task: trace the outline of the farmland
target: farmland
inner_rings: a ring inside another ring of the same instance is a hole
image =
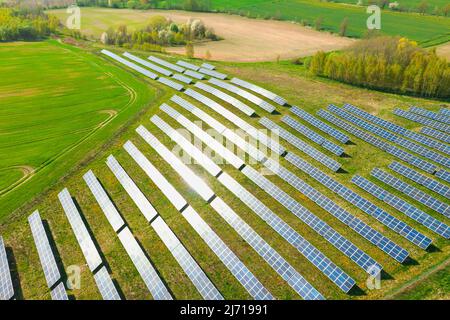
[[[299,298],[291,288],[189,187],[181,177],[136,134],[135,128],[141,124],[155,134],[162,143],[172,149],[176,145],[148,120],[156,113],[176,129],[180,127],[175,121],[157,110],[158,106],[174,94],[172,90],[160,87],[156,82],[144,82],[143,78],[110,60],[103,60],[89,52],[85,55],[121,75],[124,82],[132,88],[145,87],[152,95],[158,89],[159,95],[137,114],[137,108],[124,129],[108,138],[108,144],[65,179],[51,186],[49,192],[29,206],[10,217],[4,217],[0,232],[12,250],[20,277],[20,294],[27,299],[50,298],[26,219],[33,209],[39,209],[42,216],[48,223],[62,262],[65,267],[76,265],[82,266],[81,290],[68,291],[76,299],[100,299],[92,274],[85,265],[84,258],[57,198],[57,193],[66,186],[77,201],[122,292],[127,299],[149,299],[148,292],[98,205],[82,180],[82,175],[91,168],[99,179],[140,243],[150,255],[151,260],[177,299],[200,299],[199,293],[104,163],[110,153],[115,156],[223,295],[227,299],[248,299],[249,295],[170,203],[122,148],[126,140],[131,140],[176,188],[277,299],[295,299]],[[346,257],[262,191],[230,165],[224,165],[223,169],[238,181],[356,280],[360,289],[346,295],[338,290],[302,256],[263,221],[198,165],[189,165],[233,209],[328,299],[373,299],[387,297],[406,284],[449,259],[450,249],[448,242],[370,195],[364,193],[365,197],[433,239],[435,248],[426,252],[418,248],[342,199],[291,165],[284,159],[279,159],[283,165],[340,205],[409,251],[412,259],[404,265],[399,264],[341,223],[316,204],[275,176],[267,176],[270,180],[280,186],[294,198],[383,265],[384,271],[381,290],[367,290],[365,283],[367,275]],[[392,109],[400,106],[417,105],[436,111],[445,104],[438,101],[389,94],[357,88],[310,76],[304,68],[287,62],[234,63],[214,62],[219,71],[253,82],[275,92],[290,102],[313,114],[330,103],[338,105],[349,102],[375,114],[416,131],[419,125],[392,115]],[[344,172],[332,173],[315,159],[305,156],[308,161],[348,187],[357,190],[349,181],[355,173],[367,177],[374,167],[386,168],[394,158],[361,140],[352,136],[352,143],[344,146],[347,157],[337,157],[322,149],[328,155],[343,164]],[[433,294],[429,294],[421,281],[418,285],[422,297],[450,298],[445,274],[437,272],[432,274],[436,284],[443,283],[443,288],[433,290]],[[258,109],[258,117],[245,117],[246,121],[258,128],[260,116],[266,116],[279,124],[282,116],[289,113],[288,107],[278,107],[279,114],[267,115]],[[183,97],[227,126],[235,127],[229,120],[180,93]],[[432,216],[439,217],[419,203],[413,203]],[[160,55],[165,60],[175,61],[176,57]],[[282,145],[294,153],[293,148],[283,141]],[[133,52],[145,59],[146,53]],[[415,296],[401,291],[404,297]],[[213,100],[221,102],[211,95],[205,94]],[[101,49],[92,47],[92,53]],[[186,114],[192,121],[195,116]],[[450,220],[440,217],[447,224]],[[25,49],[15,48],[19,53]],[[220,102],[229,109],[230,105]],[[200,64],[197,59],[191,63]],[[110,49],[117,53],[121,50]]]

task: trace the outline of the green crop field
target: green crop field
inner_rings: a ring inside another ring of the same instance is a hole
[[[333,32],[338,32],[343,19],[347,17],[349,22],[348,31],[348,36],[359,37],[363,36],[367,32],[366,22],[368,15],[365,7],[356,6],[338,3],[302,0],[215,0],[211,2],[211,11],[227,12],[244,15],[256,18],[269,18],[276,17],[279,19],[301,22],[302,20],[312,25],[317,18],[323,18],[322,27]],[[402,13],[383,10],[381,18],[381,32],[388,35],[401,35],[420,42],[437,38],[442,43],[450,40],[449,29],[450,31],[450,18],[431,16],[424,16],[413,13]],[[182,5],[183,0],[174,0],[170,3]]]
[[[145,106],[155,95],[155,90],[148,90],[145,85],[121,70],[105,64],[103,60],[80,49],[53,41],[44,42],[0,44],[0,151],[0,219],[52,185],[93,150],[104,142],[131,116]]]
[[[91,62],[100,64],[103,69],[121,76],[123,83],[154,98],[149,104],[141,98],[141,113],[138,107],[128,114],[129,122],[119,131],[109,132],[108,144],[70,173],[64,180],[54,184],[46,194],[12,216],[3,216],[0,233],[13,254],[15,265],[13,272],[20,296],[27,299],[50,298],[26,219],[37,208],[48,223],[63,268],[75,265],[81,266],[81,289],[70,290],[69,294],[76,299],[100,299],[100,295],[57,197],[58,193],[66,186],[76,200],[121,291],[127,299],[150,299],[150,294],[82,178],[87,170],[92,169],[173,294],[176,299],[201,299],[196,289],[106,165],[106,157],[113,154],[192,255],[226,299],[246,299],[250,296],[122,147],[126,141],[131,140],[175,187],[277,299],[299,299],[298,295],[240,238],[236,232],[205,203],[165,161],[138,136],[135,130],[141,123],[171,149],[176,145],[148,120],[156,113],[176,129],[180,127],[175,121],[157,109],[160,104],[167,101],[175,92],[137,74],[111,60],[96,56],[100,48],[93,47],[87,51],[66,48],[69,52],[74,50]],[[258,188],[236,169],[227,164],[221,167],[290,225],[356,280],[359,288],[347,295],[338,290],[329,280],[255,214],[198,165],[188,165],[211,186],[214,191],[328,299],[364,299],[414,297],[406,288],[419,287],[421,297],[450,298],[450,290],[445,272],[438,272],[450,257],[448,241],[432,233],[426,228],[352,185],[350,179],[355,173],[367,177],[374,167],[386,168],[394,158],[361,140],[351,136],[352,143],[344,146],[347,157],[337,157],[316,145],[324,153],[342,163],[344,171],[335,174],[314,159],[304,155],[284,141],[280,142],[291,152],[296,153],[334,178],[433,239],[433,248],[428,251],[421,250],[304,174],[283,159],[280,163],[349,211],[409,251],[412,259],[402,266],[276,176],[267,177],[381,264],[384,270],[381,290],[369,290],[366,286],[367,274],[283,207]],[[309,76],[304,67],[285,62],[275,63],[228,63],[214,62],[219,71],[256,83],[286,98],[292,105],[296,105],[313,114],[330,103],[338,105],[348,102],[415,131],[418,125],[394,116],[391,111],[396,107],[406,107],[412,103],[435,111],[444,106],[443,102],[371,91]],[[287,107],[276,106],[279,114],[270,115],[255,106],[258,117],[247,117],[213,96],[205,94],[236,113],[257,128],[262,128],[258,121],[263,115],[280,124],[280,117],[290,112]],[[235,127],[230,121],[182,93],[177,93],[230,128]],[[31,43],[10,49],[9,57],[18,55],[38,44]],[[448,224],[450,220],[411,200],[417,207]],[[424,279],[435,279],[431,295]],[[165,59],[175,61],[176,57],[161,55]],[[183,112],[190,120],[197,120],[193,115]],[[145,59],[147,53],[133,52]],[[70,101],[74,101],[79,94],[74,94]],[[184,109],[168,103],[179,111]],[[121,49],[110,49],[118,54]],[[105,103],[108,110],[113,105]],[[50,44],[39,44],[47,48]],[[210,128],[203,123],[204,130]],[[91,120],[92,112],[86,121]],[[72,166],[69,162],[66,171]],[[202,61],[194,60],[197,65]]]

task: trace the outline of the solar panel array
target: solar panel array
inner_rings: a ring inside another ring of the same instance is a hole
[[[450,172],[445,170],[441,170],[443,169],[439,170],[435,173],[435,176],[441,179],[450,183]]]
[[[389,168],[409,179],[447,198],[450,198],[450,188],[447,186],[433,179],[421,174],[414,170],[397,162],[392,162],[389,166]]]
[[[427,172],[432,173],[436,170],[436,166],[413,155],[395,146],[385,142],[364,131],[359,129],[353,125],[349,123],[344,121],[330,113],[322,109],[316,114],[329,121],[339,127],[351,133],[362,140],[383,150],[398,158],[415,166]]]
[[[204,68],[200,68],[198,71],[201,73],[205,74],[209,76],[223,80],[225,80],[227,77],[227,75],[216,71],[211,70]]]
[[[286,100],[270,91],[258,86],[235,77],[231,79],[232,83],[240,86],[250,90],[263,96],[273,101],[282,106],[286,104],[287,102]]]
[[[429,127],[423,127],[420,132],[434,138],[439,140],[443,142],[450,143],[450,135],[447,134]],[[450,147],[446,146],[444,147],[450,148]]]
[[[181,73],[185,71],[185,69],[179,66],[168,62],[164,60],[153,56],[149,56],[148,59],[149,60],[153,62],[157,63],[170,69]]]
[[[405,201],[373,183],[366,179],[356,174],[351,181],[359,187],[403,213],[412,219],[425,226],[434,232],[448,239],[450,236],[450,227],[438,220],[422,211]]]
[[[105,266],[102,267],[102,268],[97,271],[94,275],[94,279],[104,300],[121,300],[120,296]]]
[[[254,110],[239,100],[215,88],[200,82],[197,82],[194,86],[205,91],[213,95],[230,104],[238,109],[248,116],[252,116],[255,112]]]
[[[40,260],[44,273],[45,278],[47,282],[48,287],[51,288],[62,278],[60,273],[44,227],[38,211],[36,210],[33,214],[28,217],[28,220],[32,234]]]
[[[205,77],[204,75],[195,71],[191,70],[188,70],[184,71],[184,73],[185,75],[199,80],[203,80]]]
[[[409,111],[440,122],[448,124],[450,124],[450,117],[444,114],[437,113],[421,108],[415,106],[411,106],[409,109]]]
[[[92,239],[80,215],[80,214],[67,189],[65,189],[59,193],[58,197],[71,226],[79,245],[88,264],[89,268],[92,272],[98,268],[102,264],[102,260]]]
[[[219,258],[239,281],[255,299],[262,300],[274,299],[273,297],[259,281],[208,225],[193,208],[189,206],[185,199],[181,195],[135,146],[131,143],[127,142],[125,145],[126,150],[146,173],[167,198],[186,219],[211,249]],[[189,150],[194,149],[200,151],[192,146]]]
[[[126,52],[122,54],[124,56],[147,67],[148,68],[153,70],[166,76],[171,76],[172,74],[172,72],[166,69],[156,65],[138,57],[127,52]]]
[[[411,227],[402,221],[396,218],[370,202],[351,190],[325,174],[318,169],[308,165],[298,157],[289,152],[286,156],[286,160],[298,168],[306,173],[326,187],[357,207],[361,210],[372,216],[385,225],[411,242],[424,249],[428,248],[432,240]],[[394,256],[400,256],[404,259],[401,260],[397,258],[397,260],[404,261],[409,254],[404,250],[399,252],[397,247],[393,247],[388,250]]]
[[[320,145],[324,148],[328,150],[338,156],[341,156],[344,152],[343,148],[326,139],[312,130],[298,122],[289,116],[285,116],[280,120],[312,141]]]
[[[450,125],[445,124],[413,113],[399,109],[394,109],[393,113],[399,116],[415,122],[420,123],[425,125],[436,129],[447,133],[450,133]]]
[[[349,141],[349,137],[341,132],[328,125],[305,111],[293,105],[290,109],[291,112],[302,119],[323,132],[328,134],[344,144],[348,142]]]
[[[345,104],[342,108],[362,118],[370,121],[382,127],[398,134],[406,137],[423,144],[427,146],[450,155],[450,147],[443,144],[422,134],[406,129],[400,126],[386,120],[382,119],[367,112],[354,106],[349,104]]]
[[[212,79],[209,79],[209,83],[210,83],[227,90],[244,98],[253,103],[257,105],[261,108],[270,113],[273,113],[276,109],[274,106],[260,98],[247,91],[240,88],[228,82],[222,81],[214,78],[210,78]]]
[[[450,210],[448,205],[432,197],[424,192],[397,178],[392,175],[385,172],[378,168],[374,168],[371,173],[372,176],[392,187],[397,190],[407,195],[413,199],[420,202],[426,206],[450,218]]]
[[[107,50],[103,49],[101,53],[106,55],[119,62],[140,73],[154,80],[158,78],[157,74],[153,73],[148,70],[137,65]]]
[[[450,109],[447,109],[441,108],[439,111],[440,114],[444,114],[445,115],[450,116]]]
[[[193,79],[189,77],[185,76],[181,74],[175,73],[172,77],[177,80],[187,84],[191,84],[193,81]]]
[[[330,169],[335,172],[339,170],[341,166],[341,164],[333,159],[324,154],[301,140],[286,130],[282,128],[276,124],[272,121],[264,117],[260,119],[259,123],[266,127],[266,128],[275,132],[283,139],[285,140],[314,159],[318,161]]]
[[[14,289],[11,276],[5,245],[2,237],[0,235],[0,300],[11,300],[14,296]]]
[[[215,66],[212,65],[207,63],[202,63],[201,67],[206,69],[213,70],[215,69]]]
[[[429,149],[409,140],[389,132],[385,130],[366,121],[356,117],[345,111],[344,110],[332,105],[329,105],[328,110],[350,122],[376,135],[401,146],[406,149],[416,153],[435,162],[450,168],[450,159],[434,151]]]
[[[176,64],[183,67],[194,71],[197,71],[201,68],[193,64],[180,60],[176,62]]]

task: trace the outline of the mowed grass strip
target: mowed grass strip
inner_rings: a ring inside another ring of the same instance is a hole
[[[125,297],[129,299],[148,299],[150,295],[82,179],[82,174],[92,168],[127,222],[176,298],[200,298],[199,294],[126,193],[103,162],[112,152],[226,298],[249,298],[246,292],[153,184],[121,146],[130,139],[167,178],[273,294],[280,299],[294,299],[299,298],[292,290],[184,181],[134,131],[141,123],[171,149],[176,145],[150,122],[149,118],[156,113],[175,128],[181,126],[157,109],[162,102],[166,102],[174,92],[169,90],[131,123],[126,131],[114,138],[110,146],[99,155],[87,168],[78,171],[62,184],[55,185],[47,196],[32,208],[39,208],[50,225],[65,267],[74,264],[82,266],[85,262],[57,199],[57,193],[64,187],[68,187],[72,195],[76,198]],[[285,183],[275,176],[268,177],[297,200],[378,261],[385,269],[381,290],[368,290],[365,285],[367,274],[247,179],[238,171],[226,164],[222,168],[230,174],[356,280],[361,290],[348,295],[343,294],[313,266],[240,201],[196,164],[188,165],[198,174],[248,223],[322,293],[329,299],[360,299],[381,298],[450,256],[450,249],[447,241],[435,235],[402,214],[362,192],[349,182],[354,172],[367,177],[373,166],[385,168],[394,158],[352,136],[353,144],[344,146],[349,158],[336,158],[317,145],[317,148],[342,162],[347,173],[334,174],[318,163],[297,151],[286,143],[281,142],[289,150],[304,157],[345,185],[357,191],[389,212],[413,226],[433,239],[435,250],[424,252],[314,181],[282,159],[282,164],[342,206],[408,250],[413,258],[406,266],[399,264]],[[231,64],[215,63],[220,71],[243,78],[274,91],[312,114],[329,103],[341,104],[349,102],[413,129],[418,129],[414,124],[393,116],[390,110],[400,105],[414,104],[437,110],[440,103],[432,100],[413,98],[360,89],[327,80],[309,77],[303,68],[286,63]],[[27,212],[22,212],[22,218],[5,223],[0,230],[15,255],[25,298],[49,298],[26,221]],[[98,298],[99,294],[89,269],[82,267],[82,290],[71,291],[76,299]],[[234,128],[228,120],[182,94],[185,98],[228,126]],[[277,122],[285,114],[290,114],[287,108],[278,106],[279,115],[270,115],[259,109],[258,116],[266,116]],[[250,118],[239,115],[259,129],[258,117]],[[234,108],[205,93],[236,113]],[[193,121],[195,116],[182,112]],[[184,110],[170,102],[178,111]],[[437,215],[421,207],[426,213]]]

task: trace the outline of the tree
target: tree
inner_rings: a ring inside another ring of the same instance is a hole
[[[320,31],[322,29],[323,17],[318,17],[315,21],[315,29]]]
[[[347,31],[348,25],[348,17],[345,17],[342,22],[340,26],[340,28],[339,35],[341,36],[345,36]]]
[[[427,12],[428,8],[428,2],[426,0],[422,0],[424,1],[420,2],[417,8],[419,12],[420,13],[424,15]]]
[[[446,5],[442,8],[442,12],[445,17],[447,17],[449,15],[450,11],[450,3]]]
[[[194,56],[194,47],[193,43],[189,41],[190,42],[187,42],[185,49],[185,53],[187,58],[193,58]]]

